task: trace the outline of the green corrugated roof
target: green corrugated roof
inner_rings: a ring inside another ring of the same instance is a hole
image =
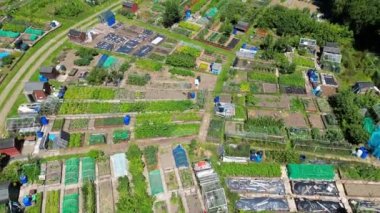
[[[290,179],[296,179],[315,180],[333,180],[334,178],[335,173],[334,168],[332,165],[322,164],[288,164],[287,167],[288,171],[288,175]]]

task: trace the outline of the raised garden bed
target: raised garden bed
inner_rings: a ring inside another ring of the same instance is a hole
[[[179,173],[181,181],[183,188],[187,188],[192,186],[194,185],[193,180],[192,174],[191,170],[186,168],[187,169],[183,169],[179,170]]]
[[[58,131],[62,130],[65,120],[66,119],[61,118],[59,119],[55,119],[52,127],[52,131]]]
[[[86,130],[88,128],[89,120],[90,119],[72,119],[74,120],[70,120],[69,127],[69,129],[70,131],[75,130]]]

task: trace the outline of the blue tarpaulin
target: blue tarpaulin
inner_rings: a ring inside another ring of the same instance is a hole
[[[173,154],[175,161],[176,166],[177,168],[182,167],[187,167],[189,166],[187,158],[185,149],[181,146],[183,145],[178,145],[177,147],[173,149]]]

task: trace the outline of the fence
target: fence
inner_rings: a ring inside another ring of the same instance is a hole
[[[311,152],[324,154],[329,153],[331,153],[339,155],[351,155],[353,147],[345,141],[333,142],[318,140],[306,140],[298,139],[292,141],[292,145],[293,149],[301,151],[307,151]]]

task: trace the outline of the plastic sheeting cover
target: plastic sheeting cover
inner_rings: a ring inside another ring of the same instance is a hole
[[[300,195],[311,195],[332,196],[338,196],[339,192],[334,182],[314,182],[310,181],[306,182],[298,181],[293,181],[292,184],[292,188],[294,193]]]
[[[114,176],[115,177],[117,178],[120,177],[127,175],[128,167],[128,161],[127,161],[125,153],[117,153],[119,154],[115,154],[110,157],[112,164]]]
[[[341,212],[339,211],[343,208],[343,204],[338,202],[331,201],[313,200],[296,198],[295,199],[296,206],[298,211],[305,212],[321,212],[330,213]]]
[[[149,172],[149,181],[150,185],[151,193],[153,196],[158,194],[164,192],[164,189],[162,183],[161,175],[159,170],[156,170]]]
[[[283,182],[280,180],[267,180],[245,179],[241,179],[231,178],[227,180],[227,185],[230,190],[242,192],[254,193],[258,193],[275,194],[284,195],[285,193],[285,188]]]
[[[240,200],[236,202],[236,208],[240,210],[253,211],[289,211],[289,207],[287,202],[285,198],[275,198],[257,197],[259,198],[244,199],[240,199]]]

